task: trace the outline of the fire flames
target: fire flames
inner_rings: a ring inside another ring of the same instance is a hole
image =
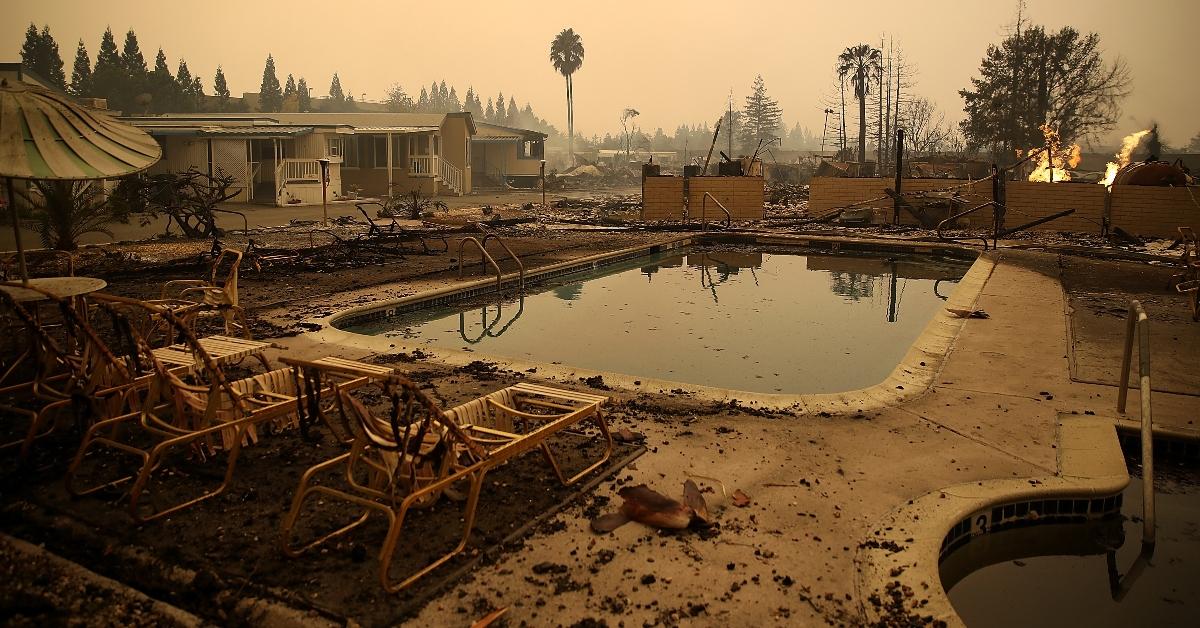
[[[1129,163],[1132,154],[1144,136],[1151,132],[1147,129],[1130,134],[1124,138],[1120,150],[1115,154],[1116,162],[1108,162],[1105,176],[1099,183],[1107,187],[1112,185],[1118,171]]]
[[[1076,144],[1063,146],[1058,132],[1047,124],[1040,127],[1045,139],[1045,148],[1037,149],[1032,149],[1024,154],[1030,154],[1037,152],[1036,166],[1028,177],[1029,181],[1051,182],[1068,181],[1072,178],[1067,168],[1076,168],[1082,159],[1080,146]]]

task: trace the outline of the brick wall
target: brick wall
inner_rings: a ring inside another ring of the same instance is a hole
[[[1032,182],[1028,181],[1008,181],[1006,185],[1006,204],[1009,210],[1004,225],[1011,228],[1067,209],[1076,209],[1075,213],[1035,227],[1034,230],[1055,231],[1066,231],[1099,234],[1102,228],[1106,193],[1105,187],[1097,184]]]
[[[684,201],[683,192],[683,178],[665,176],[661,177],[646,177],[643,183],[643,196],[642,219],[649,221],[672,220],[680,220],[683,216]]]
[[[689,214],[694,221],[699,219],[705,192],[709,193],[727,208],[734,221],[762,220],[764,216],[764,180],[760,177],[693,177],[688,179],[690,202]],[[684,179],[680,177],[663,176],[646,178],[643,184],[642,220],[678,220],[682,218],[684,205]],[[724,213],[710,201],[707,210],[708,219],[715,221],[724,220]]]
[[[1135,235],[1163,237],[1178,237],[1177,227],[1188,226],[1200,231],[1200,207],[1193,202],[1193,197],[1200,202],[1200,187],[1180,188],[1121,185],[1114,185],[1111,190],[1111,224]]]

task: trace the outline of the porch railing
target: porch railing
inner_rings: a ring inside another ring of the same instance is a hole
[[[441,159],[439,162],[440,169],[439,174],[443,183],[455,193],[461,194],[463,190],[463,171],[445,159]]]
[[[410,156],[409,176],[434,176],[437,171],[436,166],[437,157],[432,155],[427,155],[423,156]]]
[[[283,161],[283,177],[284,181],[301,181],[305,180],[320,181],[320,165],[318,161],[314,159],[288,159]]]

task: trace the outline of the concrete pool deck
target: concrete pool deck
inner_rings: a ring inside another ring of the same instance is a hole
[[[493,609],[506,608],[508,625],[888,625],[958,621],[940,585],[936,559],[947,530],[988,504],[1046,496],[1111,495],[1128,481],[1114,432],[1116,386],[1074,381],[1072,367],[1081,345],[1100,364],[1121,338],[1072,330],[1074,293],[1068,290],[1060,255],[1002,249],[976,262],[973,280],[961,282],[952,302],[987,310],[990,319],[934,318],[930,335],[914,342],[915,363],[926,362],[919,378],[884,385],[876,394],[842,395],[842,403],[752,404],[745,394],[728,391],[625,386],[607,376],[610,425],[644,433],[648,452],[533,530],[520,546],[483,561],[473,572],[430,601],[410,620],[412,625],[467,626]],[[449,406],[518,381],[540,381],[593,392],[576,369],[524,371],[513,364],[484,372],[386,346],[341,344],[315,333],[272,340],[296,358],[332,355],[394,364]],[[618,488],[641,483],[676,499],[690,477],[702,486],[718,528],[665,534],[633,522],[607,535],[593,535],[588,526],[590,517],[618,509]],[[460,285],[443,256],[415,257],[407,278],[380,277],[372,287],[329,280],[341,290],[304,296],[255,314],[260,318],[317,317],[351,306]],[[355,614],[312,616],[324,591],[299,588],[259,594],[293,614],[273,625],[334,622],[372,624]],[[1195,437],[1200,396],[1155,392],[1156,426]],[[1200,325],[1171,321],[1161,329],[1167,356],[1172,344],[1190,349],[1152,364],[1185,370],[1172,387],[1200,381],[1195,363],[1178,359],[1200,345]],[[628,240],[570,242],[578,247],[545,249],[553,243],[530,237],[525,245],[543,252],[529,265],[540,267],[630,245]],[[127,528],[119,526],[115,551],[98,559],[67,553],[95,570],[123,560],[123,551],[171,556],[161,545],[121,544]],[[1130,269],[1098,261],[1098,284],[1117,302],[1142,294],[1120,282]],[[362,607],[390,604],[373,578],[346,584],[363,592]],[[359,538],[372,565],[381,538]],[[751,502],[740,508],[726,495],[740,488]],[[640,243],[667,242],[677,237],[643,233]],[[227,593],[255,599],[234,578]],[[1150,313],[1155,326],[1169,314],[1160,302]],[[1127,420],[1137,418],[1137,390],[1132,390]],[[301,572],[313,566],[303,557],[285,564]],[[209,610],[180,595],[188,611]],[[270,514],[274,504],[262,503],[261,514]],[[177,524],[190,525],[184,512]]]
[[[592,617],[631,625],[676,622],[759,624],[876,623],[899,611],[874,606],[871,595],[888,599],[879,586],[892,579],[911,590],[899,612],[956,623],[929,557],[959,513],[930,510],[920,523],[931,531],[929,538],[896,529],[910,503],[954,485],[983,485],[976,501],[1004,500],[1016,487],[1046,485],[1062,479],[1061,456],[1074,456],[1099,481],[1077,484],[1084,490],[1119,491],[1125,481],[1113,468],[1116,387],[1075,382],[1071,378],[1067,297],[1053,270],[1058,256],[1003,250],[990,258],[995,265],[980,287],[976,305],[992,317],[964,320],[929,388],[917,395],[834,414],[833,409],[766,417],[733,408],[716,412],[685,395],[614,389],[613,423],[645,433],[650,451],[619,481],[602,485],[596,493],[614,500],[618,485],[643,483],[672,496],[686,478],[715,478],[752,496],[749,508],[734,508],[719,488],[708,497],[722,529],[708,540],[691,534],[665,534],[631,523],[606,536],[592,535],[580,504],[556,516],[564,525],[526,540],[524,548],[488,565],[425,607],[415,622],[426,625],[457,625],[469,619],[470,608],[509,608],[509,622],[569,625]],[[1196,396],[1155,392],[1155,424],[1193,434],[1200,403]],[[294,352],[329,353],[333,347],[305,336],[280,341]],[[559,585],[531,574],[531,566],[547,562],[566,567]],[[891,567],[881,573],[871,555],[882,544]],[[1060,429],[1071,424],[1070,444],[1062,440]],[[360,357],[367,352],[348,350],[345,357]],[[1135,389],[1128,407],[1138,408]]]

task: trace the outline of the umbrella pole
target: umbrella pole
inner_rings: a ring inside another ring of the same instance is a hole
[[[13,181],[11,177],[6,177],[6,185],[7,199],[12,220],[15,242],[18,254],[19,270],[24,284],[28,284],[28,276],[23,248],[21,240],[20,230],[14,191]]]

